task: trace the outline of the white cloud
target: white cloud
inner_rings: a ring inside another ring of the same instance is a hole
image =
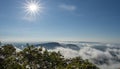
[[[99,68],[104,69],[119,69],[120,67],[120,63],[114,63],[116,64],[109,65],[109,66],[105,64],[103,65],[98,66]]]
[[[73,58],[79,56],[78,52],[74,50],[68,48],[58,47],[54,49],[50,49],[49,51],[53,51],[58,52],[59,50],[61,54],[66,58]]]
[[[73,5],[72,5],[63,4],[59,5],[59,9],[60,8],[64,10],[70,11],[74,11],[78,8],[77,7]]]

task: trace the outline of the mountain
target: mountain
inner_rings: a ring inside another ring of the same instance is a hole
[[[72,44],[66,44],[66,45],[62,47],[67,48],[69,48],[75,50],[80,50],[80,47],[76,46],[78,45]]]
[[[43,43],[35,45],[36,47],[41,46],[47,49],[54,49],[54,48],[62,46],[60,43],[56,42],[49,42],[47,43]]]
[[[55,49],[57,47],[69,48],[75,50],[79,50],[80,49],[77,45],[73,44],[61,44],[57,42],[50,42],[46,43],[43,43],[35,45],[36,47],[41,46],[47,49]]]
[[[106,51],[107,47],[108,46],[92,46],[92,48],[94,48],[98,50],[105,51]]]

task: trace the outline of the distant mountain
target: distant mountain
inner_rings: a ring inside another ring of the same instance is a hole
[[[69,48],[75,50],[80,50],[80,49],[77,45],[73,44],[61,44],[57,42],[50,42],[46,43],[43,43],[35,45],[36,47],[41,46],[47,49],[55,49],[57,47]]]
[[[80,50],[80,49],[77,45],[73,44],[67,44],[63,47],[65,48],[69,48],[75,50]]]
[[[54,48],[62,46],[60,43],[56,42],[50,42],[46,43],[43,43],[35,45],[36,47],[41,46],[46,48],[47,49],[54,49]]]
[[[107,47],[108,46],[103,46],[99,45],[101,46],[93,46],[91,47],[102,51],[106,51]]]

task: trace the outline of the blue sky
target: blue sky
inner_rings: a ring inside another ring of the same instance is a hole
[[[3,41],[9,41],[13,42],[24,41],[48,41],[86,41],[105,42],[112,42],[119,43],[120,41],[120,0],[41,0],[40,3],[41,3],[43,8],[37,17],[34,19],[25,18],[25,9],[23,8],[24,6],[25,0],[0,0],[0,40]]]

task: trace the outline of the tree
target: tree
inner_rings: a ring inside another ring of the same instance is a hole
[[[1,55],[5,57],[8,57],[16,53],[16,50],[13,45],[9,44],[2,46],[2,48],[1,53],[2,51]]]
[[[2,45],[1,41],[0,43],[0,47]]]

